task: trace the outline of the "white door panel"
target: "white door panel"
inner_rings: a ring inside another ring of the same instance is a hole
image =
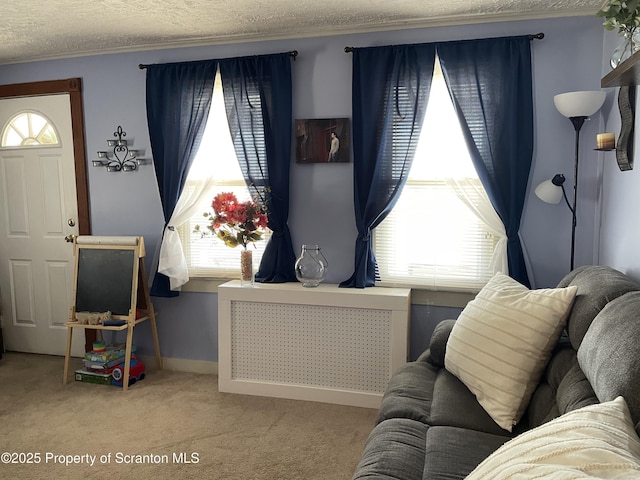
[[[0,128],[4,127],[16,113],[23,111],[36,112],[48,119],[58,132],[59,146],[0,147],[0,200],[5,205],[0,211],[0,290],[3,308],[3,332],[6,350],[59,355],[65,355],[67,328],[63,326],[68,319],[72,298],[74,274],[73,245],[64,241],[66,235],[77,234],[77,205],[73,142],[69,94],[54,95],[0,100]],[[84,350],[81,336],[75,335],[72,352],[76,356],[81,356]]]

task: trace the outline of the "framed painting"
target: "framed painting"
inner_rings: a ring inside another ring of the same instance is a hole
[[[296,163],[344,163],[350,161],[350,135],[348,118],[334,118],[330,119],[296,119],[295,124],[296,146]]]

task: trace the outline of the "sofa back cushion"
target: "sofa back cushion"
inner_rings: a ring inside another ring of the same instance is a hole
[[[452,319],[448,319],[440,322],[435,327],[431,337],[428,351],[429,353],[428,360],[434,365],[441,368],[445,367],[445,362],[446,346],[450,335],[456,320]]]
[[[589,382],[579,366],[576,352],[565,338],[556,348],[546,368],[540,383],[534,392],[526,413],[527,428],[535,428],[559,416],[576,409],[597,403],[598,400]]]
[[[536,427],[558,416],[589,404],[608,401],[622,395],[627,401],[632,418],[636,424],[640,421],[640,397],[637,393],[640,389],[640,346],[635,345],[640,336],[640,285],[619,271],[606,266],[583,266],[572,271],[559,282],[558,287],[574,285],[577,289],[576,297],[566,325],[567,335],[562,337],[551,358],[540,383],[534,393],[527,411],[527,418],[530,427]]]
[[[636,425],[640,419],[640,290],[620,296],[608,303],[596,317],[587,331],[577,352],[578,362],[594,390],[600,402],[610,401],[619,396],[623,396],[627,403],[633,420]]]
[[[577,351],[592,322],[608,302],[628,292],[640,290],[640,285],[622,273],[608,266],[584,266],[574,269],[559,282],[558,287],[566,287],[572,285],[577,286],[577,291],[573,306],[567,321],[566,329],[573,348]]]

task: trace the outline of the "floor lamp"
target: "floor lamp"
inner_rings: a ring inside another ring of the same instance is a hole
[[[547,203],[558,203],[564,199],[572,214],[572,225],[570,269],[574,270],[575,242],[577,219],[577,200],[578,182],[579,148],[580,131],[586,119],[597,112],[602,106],[606,96],[606,92],[600,91],[577,91],[554,95],[554,103],[558,111],[572,122],[575,132],[575,148],[573,198],[571,204],[568,198],[564,186],[565,178],[564,174],[556,174],[552,179],[544,181],[536,187],[535,192],[538,197]]]

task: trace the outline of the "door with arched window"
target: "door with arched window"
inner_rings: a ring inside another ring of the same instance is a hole
[[[65,236],[78,234],[78,210],[70,100],[68,94],[5,99],[0,100],[0,251],[0,293],[2,302],[3,336],[7,350],[60,355],[65,353],[67,328],[63,326],[68,319],[73,292],[74,259],[72,246],[64,241]],[[72,353],[80,357],[84,350],[83,340],[79,338],[72,347]]]

